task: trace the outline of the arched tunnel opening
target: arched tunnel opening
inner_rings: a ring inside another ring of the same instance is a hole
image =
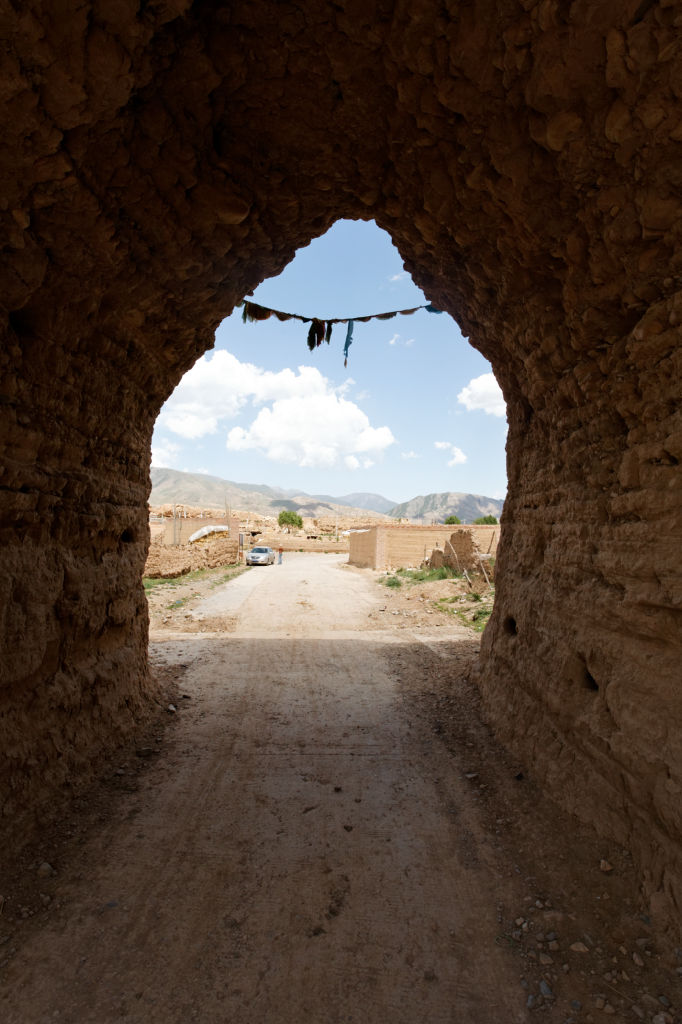
[[[429,312],[427,297],[413,284],[387,234],[371,222],[341,221],[299,253],[278,277],[265,282],[217,328],[214,346],[183,378],[159,413],[152,442],[152,504],[184,501],[180,491],[173,491],[170,474],[162,490],[154,487],[154,471],[163,469],[270,485],[311,498],[300,509],[311,515],[315,496],[379,490],[390,497],[365,511],[381,513],[435,490],[480,496],[480,503],[460,510],[468,522],[485,513],[500,515],[506,490],[505,452],[506,420],[504,399],[489,364],[467,342],[449,315]],[[410,511],[415,521],[439,523],[458,507],[447,505]],[[319,344],[309,341],[314,316],[319,314],[327,335]],[[217,488],[213,505],[239,504]],[[257,511],[277,515],[276,502],[263,499]],[[201,489],[197,480],[194,505],[199,506]],[[248,320],[254,303],[259,321]],[[281,313],[279,306],[299,312]]]
[[[252,544],[270,565],[279,554],[343,552],[347,564],[385,571],[384,583],[395,590],[405,586],[403,609],[390,611],[409,626],[435,615],[440,625],[465,622],[480,633],[494,603],[494,566],[505,487],[505,403],[488,362],[468,344],[451,317],[429,306],[426,296],[412,283],[387,235],[370,222],[342,221],[299,253],[278,277],[265,282],[216,330],[215,345],[183,378],[159,413],[152,442],[150,512],[151,544],[143,580],[150,607],[151,639],[176,631],[220,628],[226,610],[256,624],[265,613],[252,597],[242,609],[248,590],[241,580],[235,599],[212,593],[222,565],[233,580],[238,579],[231,563],[249,561]],[[322,317],[324,339],[310,348],[315,313]],[[308,600],[299,600],[308,617],[308,633],[318,614]],[[277,516],[293,509],[299,521],[280,527]],[[376,613],[365,611],[361,627],[376,628]],[[331,624],[323,614],[318,625],[321,636]]]
[[[372,219],[393,238],[414,281],[437,307],[449,313],[494,367],[508,406],[508,484],[496,610],[484,635],[477,676],[485,714],[500,740],[566,809],[632,851],[654,912],[674,930],[682,904],[680,700],[680,316],[679,17],[673,4],[541,3],[271,5],[267,3],[178,3],[75,7],[60,17],[35,9],[10,11],[12,62],[4,95],[2,317],[2,690],[2,811],[6,829],[19,831],[25,815],[81,776],[126,732],[148,699],[147,620],[140,578],[146,550],[150,443],[156,415],[184,374],[211,345],[218,322],[245,296],[339,219]]]

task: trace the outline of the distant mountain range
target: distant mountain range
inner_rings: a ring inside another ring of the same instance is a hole
[[[484,496],[458,492],[443,492],[417,496],[407,502],[394,506],[389,513],[392,517],[419,520],[443,522],[446,517],[454,514],[464,523],[469,523],[482,516],[492,514],[499,519],[504,501]]]
[[[378,494],[361,492],[357,492],[340,497],[335,497],[327,495],[312,495],[316,499],[350,507],[375,511],[387,515],[391,513],[391,509],[395,507],[396,503]]]
[[[333,515],[339,511],[347,515],[354,509],[360,515],[364,510],[392,517],[441,522],[449,515],[455,514],[465,523],[483,515],[492,514],[499,518],[503,502],[493,498],[456,492],[436,493],[417,497],[399,505],[378,494],[359,492],[338,497],[323,494],[311,495],[291,489],[234,482],[206,474],[188,473],[170,469],[151,467],[152,490],[149,501],[150,505],[183,504],[200,507],[224,509],[226,504],[237,509],[265,515],[276,515],[283,509],[293,510],[307,516]]]
[[[307,516],[334,515],[338,510],[348,514],[348,510],[367,511],[385,514],[396,504],[380,495],[360,493],[337,497],[326,495],[311,495],[292,489],[283,489],[269,486],[234,482],[206,474],[183,472],[171,469],[152,467],[151,472],[152,487],[149,503],[154,506],[166,504],[185,504],[199,507],[224,509],[226,504],[237,509],[265,515],[276,515],[283,509],[293,510]]]

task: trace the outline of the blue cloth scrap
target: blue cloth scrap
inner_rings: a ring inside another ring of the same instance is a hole
[[[432,305],[429,304],[424,307],[429,313],[441,314],[443,311],[432,306]]]
[[[348,321],[348,325],[345,342],[344,349],[344,357],[347,358],[349,349],[352,342],[353,330],[354,326],[354,322],[352,319]]]

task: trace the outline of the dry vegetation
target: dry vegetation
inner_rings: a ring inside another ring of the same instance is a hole
[[[494,598],[494,587],[488,584],[482,576],[470,575],[468,579],[463,575],[443,567],[438,569],[401,569],[385,572],[375,572],[376,579],[385,591],[385,606],[377,615],[389,614],[400,617],[402,626],[428,625],[439,627],[451,624],[453,619],[479,633],[483,631],[492,610]]]

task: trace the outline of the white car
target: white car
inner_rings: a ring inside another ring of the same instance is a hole
[[[267,565],[275,563],[275,552],[271,547],[258,546],[248,550],[245,557],[246,565]]]

